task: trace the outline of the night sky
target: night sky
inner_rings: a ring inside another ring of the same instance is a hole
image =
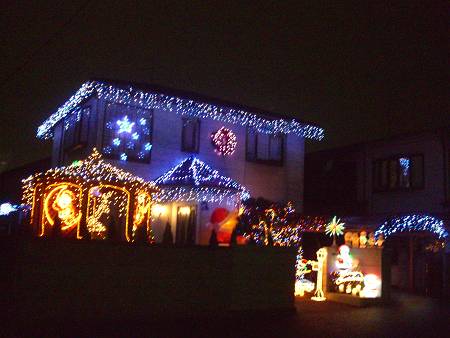
[[[1,43],[0,80],[1,126],[0,169],[9,168],[50,155],[50,142],[36,139],[36,128],[86,80],[93,77],[100,77],[153,83],[196,92],[247,105],[284,113],[319,124],[326,129],[326,140],[308,144],[308,151],[380,138],[401,133],[449,125],[448,64],[448,37],[449,7],[436,1],[423,2],[405,1],[403,5],[382,4],[378,1],[370,6],[357,2],[343,6],[335,4],[324,6],[299,5],[299,1],[253,2],[259,5],[248,5],[241,1],[210,2],[208,7],[201,1],[172,2],[159,0],[155,6],[149,2],[113,1],[107,6],[94,1],[2,1],[0,19]]]

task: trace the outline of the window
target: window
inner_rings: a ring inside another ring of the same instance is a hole
[[[200,120],[191,118],[182,118],[182,146],[181,144],[182,151],[188,152],[199,153],[199,146],[200,124]]]
[[[90,118],[90,108],[83,108],[64,119],[63,123],[62,144],[62,163],[70,163],[74,160],[82,158],[84,155],[84,151],[88,143],[88,138]]]
[[[107,103],[105,110],[105,121],[103,135],[103,144],[102,149],[105,156],[109,158],[125,161],[131,161],[149,163],[151,157],[152,143],[152,136],[153,114],[152,110],[131,106],[119,104]]]
[[[265,134],[256,132],[250,129],[247,129],[246,157],[248,161],[262,162],[264,163],[281,165],[283,162],[284,140],[283,135],[279,134],[276,135],[272,134]]]
[[[413,155],[409,156],[397,156],[385,159],[379,159],[374,162],[374,191],[382,191],[412,189],[423,188],[424,184],[424,174],[423,155]]]
[[[89,124],[90,108],[84,108],[76,113],[72,114],[64,120],[63,142],[64,150],[65,152],[69,151],[86,146],[88,139]]]

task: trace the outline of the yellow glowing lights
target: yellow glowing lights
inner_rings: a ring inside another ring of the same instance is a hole
[[[152,216],[153,215],[157,217],[160,217],[166,214],[167,212],[167,206],[159,204],[154,204],[151,209]]]
[[[61,222],[60,229],[63,232],[69,232],[75,227],[79,227],[79,223],[81,218],[81,212],[79,212],[76,203],[77,199],[76,194],[72,189],[80,191],[79,186],[70,183],[63,183],[48,186],[52,188],[45,194],[43,207],[44,207],[41,223],[41,231],[39,236],[43,236],[45,231],[45,224],[48,224],[53,227],[55,223],[55,217],[59,218]],[[79,235],[77,230],[77,236]]]
[[[112,226],[118,229],[111,229],[111,236],[131,242],[134,238],[134,230],[147,219],[147,238],[151,232],[149,214],[152,194],[158,191],[155,185],[107,163],[102,159],[101,154],[94,149],[91,155],[85,160],[75,162],[69,166],[51,169],[43,173],[37,173],[23,180],[23,204],[31,206],[30,223],[40,236],[49,235],[57,217],[61,222],[61,236],[68,236],[73,234],[72,230],[76,229],[76,237],[81,239],[84,235],[93,238],[106,238],[108,226]],[[133,229],[129,228],[129,224],[133,224]],[[80,221],[85,216],[85,222]]]
[[[326,226],[325,233],[331,236],[338,236],[343,235],[345,227],[344,228],[345,223],[340,223],[340,219],[338,219],[335,215],[329,224]]]
[[[191,208],[188,206],[184,206],[179,208],[178,213],[185,216],[189,215],[191,211]]]
[[[315,267],[313,264],[313,270],[317,271],[317,276],[316,289],[314,295],[311,299],[315,301],[325,301],[326,299],[323,290],[323,266],[327,256],[327,252],[326,248],[320,248],[317,252],[317,264]]]
[[[360,295],[361,297],[366,298],[375,298],[380,297],[381,291],[381,282],[380,278],[376,275],[372,274],[368,274],[364,276],[364,287],[362,291],[361,289]]]

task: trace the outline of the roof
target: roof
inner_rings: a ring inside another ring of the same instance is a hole
[[[207,118],[235,124],[239,124],[253,128],[260,132],[269,133],[276,133],[293,134],[298,136],[317,140],[321,140],[324,136],[324,129],[313,124],[295,119],[284,114],[278,114],[229,102],[219,99],[207,97],[199,94],[154,85],[102,79],[96,79],[84,82],[80,89],[61,106],[38,128],[37,137],[46,139],[52,137],[52,127],[67,116],[78,112],[83,102],[94,95],[100,98],[117,103],[134,105],[150,109],[160,109],[174,112],[184,116]]]
[[[187,158],[177,165],[153,181],[161,189],[161,193],[155,199],[162,201],[173,201],[177,200],[190,201],[220,201],[226,198],[232,198],[247,199],[250,195],[246,188],[228,177],[220,175],[218,171],[213,169],[196,157],[192,156]]]

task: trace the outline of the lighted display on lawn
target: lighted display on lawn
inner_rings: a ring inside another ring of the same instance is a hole
[[[157,191],[155,185],[103,161],[100,154],[94,149],[93,153],[84,161],[76,161],[70,166],[51,169],[44,173],[38,173],[23,180],[23,203],[31,207],[30,222],[38,236],[57,236],[74,238],[103,239],[111,239],[127,241],[153,241],[150,224],[150,212],[151,194]]]

